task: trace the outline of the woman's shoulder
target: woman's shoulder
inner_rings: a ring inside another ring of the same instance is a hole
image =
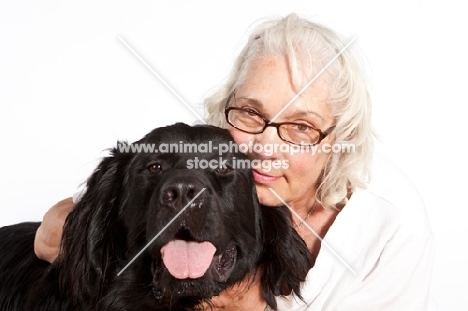
[[[355,201],[366,202],[363,212],[371,212],[375,209],[379,209],[381,213],[403,224],[407,222],[416,230],[425,228],[430,231],[424,200],[417,188],[412,182],[406,173],[399,168],[385,153],[380,150],[376,150],[373,155],[373,159],[368,183],[366,189],[356,191]],[[352,199],[350,201],[351,205],[354,203]]]
[[[374,282],[377,289],[392,291],[394,285],[387,280],[394,280],[395,272],[403,279],[404,272],[409,275],[419,267],[423,270],[433,259],[429,256],[433,241],[431,231],[425,210],[424,201],[416,188],[405,173],[383,154],[376,152],[372,166],[371,177],[365,189],[356,189],[349,201],[339,214],[324,238],[320,252],[316,259],[314,268],[310,270],[303,288],[303,296],[313,310],[333,309],[348,297],[356,297],[360,295],[360,299],[368,298],[372,293],[365,289],[374,288],[371,286],[363,286],[365,282]],[[279,310],[304,310],[309,307],[291,296],[284,299],[278,299]],[[409,268],[409,262],[415,262],[415,258],[420,261]]]

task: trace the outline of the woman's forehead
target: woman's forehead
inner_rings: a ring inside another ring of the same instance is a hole
[[[286,118],[312,116],[322,123],[333,118],[330,106],[328,102],[329,94],[329,88],[323,79],[316,79],[310,83],[307,81],[301,86],[303,89],[296,87],[292,82],[291,73],[285,58],[281,56],[274,55],[260,58],[253,61],[247,71],[244,82],[240,84],[234,95],[239,105],[248,105],[256,108],[268,118],[274,118],[280,120]],[[281,117],[275,116],[281,111]]]

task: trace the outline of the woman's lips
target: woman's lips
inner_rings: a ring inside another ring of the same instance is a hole
[[[271,175],[266,175],[255,170],[253,170],[253,172],[254,180],[258,183],[271,183],[275,182],[280,179],[280,177],[270,176]]]

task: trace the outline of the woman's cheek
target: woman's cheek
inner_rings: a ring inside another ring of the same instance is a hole
[[[235,142],[239,145],[247,145],[250,140],[251,142],[251,137],[250,137],[252,134],[245,133],[236,129],[232,127],[229,127],[228,129]]]

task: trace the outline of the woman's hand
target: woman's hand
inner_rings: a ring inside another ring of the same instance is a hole
[[[211,300],[213,306],[212,310],[222,310],[251,311],[261,311],[265,310],[266,304],[262,295],[262,288],[260,280],[260,274],[258,270],[255,276],[247,276],[244,280],[221,292],[219,296],[214,296]],[[254,281],[251,277],[255,277]]]
[[[43,220],[36,233],[34,243],[34,252],[38,258],[52,263],[58,256],[63,229],[66,218],[73,208],[74,206],[73,200],[71,197],[57,203],[48,210],[44,216]]]

